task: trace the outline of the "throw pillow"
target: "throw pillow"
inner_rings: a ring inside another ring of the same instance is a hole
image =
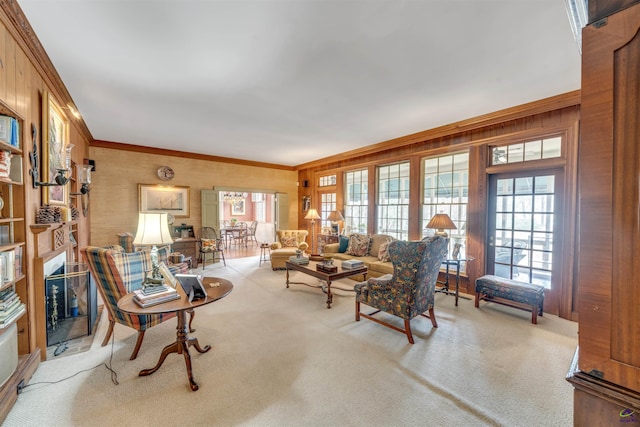
[[[384,262],[389,262],[390,260],[388,251],[388,247],[389,245],[393,240],[390,239],[380,245],[378,255],[378,260]]]
[[[214,250],[215,248],[215,239],[208,239],[202,238],[201,241],[201,247],[203,252],[210,252]]]
[[[339,239],[339,247],[338,252],[341,253],[345,253],[347,250],[349,242],[349,238],[345,236],[340,236]]]
[[[295,237],[286,237],[281,239],[281,243],[283,247],[298,247],[297,241]]]
[[[363,235],[355,233],[349,236],[349,242],[348,247],[346,253],[350,255],[359,256],[364,256],[368,253],[370,241],[371,240],[369,235]]]

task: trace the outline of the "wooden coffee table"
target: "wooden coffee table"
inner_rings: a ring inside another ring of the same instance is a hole
[[[365,280],[368,271],[366,265],[360,268],[348,269],[344,269],[339,266],[337,272],[331,273],[316,270],[317,262],[310,261],[308,265],[301,265],[287,261],[285,262],[286,270],[286,286],[288,289],[290,284],[299,284],[311,287],[320,288],[327,294],[327,308],[331,309],[332,298],[331,285],[332,281],[348,277],[359,274],[363,274]],[[295,270],[319,279],[325,283],[325,285],[313,285],[302,282],[291,282],[289,279],[289,270]],[[340,290],[353,291],[353,289],[335,288]]]
[[[127,294],[118,301],[118,308],[125,312],[140,315],[176,313],[177,323],[176,341],[164,347],[157,363],[153,368],[140,371],[139,376],[151,375],[159,369],[168,355],[172,353],[182,354],[184,357],[191,390],[196,391],[199,387],[193,377],[189,347],[193,345],[199,353],[204,353],[210,350],[211,346],[207,345],[203,348],[195,337],[189,337],[189,330],[186,320],[186,311],[216,301],[226,296],[231,292],[233,285],[229,280],[213,277],[204,277],[202,281],[207,292],[207,299],[190,302],[180,286],[176,287],[182,298],[145,308],[140,307],[136,302],[132,300],[133,293]]]

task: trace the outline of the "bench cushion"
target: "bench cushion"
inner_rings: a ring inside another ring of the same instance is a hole
[[[476,293],[475,304],[477,308],[480,300],[493,301],[501,304],[512,305],[510,302],[515,303],[514,307],[521,308],[530,307],[532,314],[532,323],[537,323],[537,315],[543,315],[544,295],[544,287],[539,285],[517,281],[498,276],[490,275],[486,275],[476,279],[475,292]]]

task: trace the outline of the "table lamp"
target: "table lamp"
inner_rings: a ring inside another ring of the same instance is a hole
[[[438,213],[433,216],[425,228],[436,229],[435,235],[443,236],[444,237],[449,237],[445,229],[457,229],[457,228],[449,216],[445,213]]]
[[[344,221],[344,217],[343,216],[339,210],[333,210],[329,215],[327,219],[331,221],[332,229],[335,232],[333,233],[338,235],[340,234],[339,221]]]
[[[316,255],[315,252],[315,244],[314,246],[315,238],[315,222],[317,219],[321,219],[321,218],[316,209],[309,209],[308,213],[307,214],[304,218],[305,219],[310,219],[311,221],[311,228],[312,234],[311,245],[311,249],[312,255]]]
[[[160,272],[158,260],[158,250],[157,245],[170,245],[174,243],[168,225],[168,217],[167,213],[139,213],[139,218],[137,231],[133,243],[135,245],[152,245],[151,254],[152,269],[150,278],[148,274],[143,283],[143,287],[157,286],[163,284],[163,278]]]

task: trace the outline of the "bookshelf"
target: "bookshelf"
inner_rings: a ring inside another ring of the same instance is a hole
[[[0,121],[0,158],[0,250],[4,265],[0,281],[0,293],[5,296],[15,293],[20,301],[19,307],[4,306],[17,311],[0,313],[0,317],[4,316],[5,322],[0,324],[0,359],[2,367],[0,375],[0,422],[3,420],[17,398],[17,391],[19,384],[26,384],[37,368],[40,358],[40,351],[37,347],[31,350],[31,325],[35,320],[35,314],[29,303],[32,291],[29,287],[26,265],[24,254],[27,231],[25,216],[24,158],[22,149],[25,145],[25,119],[1,100],[0,101]]]

